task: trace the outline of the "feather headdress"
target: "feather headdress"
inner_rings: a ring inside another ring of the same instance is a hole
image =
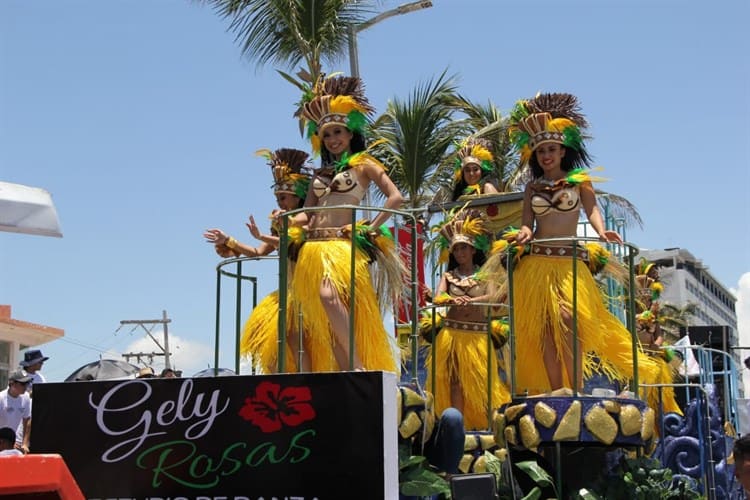
[[[450,252],[457,243],[466,243],[483,252],[489,251],[490,243],[490,234],[487,228],[482,212],[475,210],[461,210],[451,214],[445,222],[440,225],[433,227],[432,231],[438,233],[438,243],[440,250],[439,262],[442,263],[448,262]]]
[[[320,136],[325,128],[331,125],[340,125],[355,133],[362,134],[367,123],[367,116],[374,112],[365,95],[362,82],[360,78],[340,76],[322,79],[315,87],[310,100],[302,104],[302,115],[307,121],[307,134],[316,152],[320,150]]]
[[[485,139],[470,137],[459,144],[457,148],[454,170],[454,179],[456,182],[460,180],[463,167],[468,164],[475,164],[479,166],[484,174],[492,172],[493,168],[492,162],[494,158],[490,149],[492,144]]]
[[[266,158],[268,164],[271,168],[274,181],[274,193],[289,193],[298,197],[301,199],[305,199],[309,186],[311,175],[306,167],[306,163],[309,156],[306,152],[300,150],[289,148],[283,148],[273,151],[266,149],[261,149],[256,151],[256,155]]]
[[[512,141],[520,151],[522,164],[527,164],[534,150],[539,146],[546,143],[555,143],[564,145],[569,149],[569,153],[573,155],[573,166],[578,167],[589,166],[590,158],[585,149],[583,132],[588,126],[586,119],[581,113],[577,98],[571,94],[563,93],[547,93],[538,95],[532,99],[518,101],[511,113],[511,123],[510,132]]]

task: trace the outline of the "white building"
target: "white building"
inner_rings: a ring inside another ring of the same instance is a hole
[[[11,318],[11,305],[0,305],[0,391],[7,387],[9,373],[17,370],[22,359],[21,351],[29,347],[34,347],[64,337],[64,330],[57,328]]]

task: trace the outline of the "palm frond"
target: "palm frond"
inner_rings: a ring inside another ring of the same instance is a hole
[[[347,50],[349,26],[359,24],[374,11],[375,2],[367,0],[197,0],[213,7],[219,16],[229,21],[228,31],[235,33],[235,40],[240,46],[242,54],[262,66],[270,63],[291,68],[304,61],[312,77],[319,75],[322,62],[336,63]]]
[[[461,95],[457,95],[453,103],[466,117],[465,122],[472,136],[483,138],[490,141],[494,157],[494,177],[501,191],[510,192],[518,189],[518,184],[515,180],[520,174],[520,167],[508,135],[508,119],[503,117],[499,109],[490,101],[485,104],[476,103]]]
[[[446,157],[448,151],[463,128],[463,123],[453,120],[455,109],[449,104],[456,91],[456,77],[447,75],[446,69],[438,77],[417,85],[405,101],[395,97],[390,101],[385,112],[374,121],[373,128],[374,135],[385,141],[374,149],[374,154],[390,167],[389,175],[399,189],[407,195],[409,205],[413,207],[422,206],[439,184],[433,174]]]
[[[636,207],[628,200],[622,196],[610,193],[604,191],[596,190],[597,198],[599,203],[603,209],[605,218],[611,218],[623,220],[626,226],[632,226],[635,222],[641,229],[643,226],[643,221]]]

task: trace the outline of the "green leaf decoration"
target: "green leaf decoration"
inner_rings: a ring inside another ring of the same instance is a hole
[[[526,496],[522,497],[522,500],[537,500],[541,498],[541,489],[537,486],[532,489]]]
[[[545,487],[553,485],[552,479],[547,472],[534,461],[526,461],[516,464],[518,468],[525,472],[535,483],[542,487]]]

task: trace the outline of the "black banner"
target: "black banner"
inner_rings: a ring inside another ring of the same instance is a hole
[[[33,453],[60,453],[87,498],[270,500],[386,499],[397,498],[398,470],[396,446],[396,375],[378,372],[349,372],[343,373],[297,374],[181,379],[146,379],[39,384],[34,391],[31,445]]]

